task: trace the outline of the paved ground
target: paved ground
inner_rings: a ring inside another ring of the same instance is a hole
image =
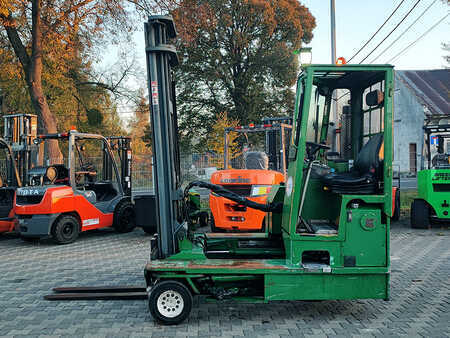
[[[124,235],[103,231],[83,235],[75,244],[58,246],[48,242],[37,244],[26,243],[14,237],[0,237],[0,336],[84,336],[140,336],[144,337],[201,336],[229,337],[234,336],[322,336],[404,336],[449,337],[450,307],[450,259],[449,230],[440,228],[429,231],[411,230],[407,227],[407,220],[392,225],[391,241],[392,279],[391,286],[392,300],[388,302],[380,300],[315,302],[275,302],[268,304],[208,304],[202,299],[196,300],[192,314],[187,322],[176,327],[165,327],[155,324],[148,312],[145,301],[99,301],[49,302],[42,299],[54,286],[143,284],[143,268],[148,256],[149,248],[148,237],[140,230]]]

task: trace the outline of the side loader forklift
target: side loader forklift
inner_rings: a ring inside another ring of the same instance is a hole
[[[183,191],[180,184],[175,94],[171,68],[176,66],[178,61],[176,51],[169,41],[177,36],[172,18],[164,16],[153,16],[145,26],[147,59],[155,170],[157,233],[151,240],[151,259],[145,268],[150,313],[155,319],[165,324],[180,323],[190,315],[193,295],[205,295],[212,300],[233,299],[255,302],[278,300],[389,299],[389,229],[392,212],[392,155],[393,67],[389,65],[306,65],[298,77],[292,135],[289,149],[286,184],[280,184],[272,188],[266,204],[257,203],[217,185],[199,181],[190,183]],[[266,211],[270,224],[264,233],[198,233],[192,228],[187,207],[188,190],[194,186],[207,187],[217,194],[246,207]],[[350,90],[350,107],[352,123],[351,135],[353,167],[341,166],[333,172],[325,169],[331,166],[325,155],[332,95],[337,88]]]
[[[450,148],[445,144],[450,137],[450,125],[430,125],[424,126],[425,136],[425,146],[427,155],[428,169],[419,171],[417,176],[418,190],[418,198],[413,200],[411,207],[411,227],[414,228],[426,229],[430,227],[431,221],[438,221],[450,223]],[[432,144],[437,144],[437,151],[432,157]]]
[[[27,178],[29,186],[17,189],[15,210],[19,220],[18,231],[25,240],[52,237],[57,244],[66,244],[74,242],[81,232],[106,227],[111,227],[120,232],[128,232],[134,229],[134,209],[131,200],[131,154],[128,150],[130,144],[120,138],[111,138],[107,139],[100,135],[81,133],[75,130],[64,133],[40,135],[33,141],[45,149],[46,142],[50,140],[58,140],[62,152],[68,160],[67,164],[63,163],[49,164],[35,167],[29,170]],[[122,154],[121,161],[122,174],[121,176],[111,148],[114,143],[118,145],[116,149]]]
[[[12,232],[15,230],[17,223],[14,206],[16,193],[16,189],[22,186],[23,179],[26,175],[31,165],[31,153],[34,146],[32,140],[36,137],[37,129],[37,116],[30,114],[12,114],[3,116],[4,122],[4,138],[0,140],[0,147],[2,167],[2,171],[0,175],[0,233]]]

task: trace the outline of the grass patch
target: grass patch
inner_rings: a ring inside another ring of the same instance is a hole
[[[411,207],[411,204],[414,199],[418,197],[418,193],[417,190],[413,190],[409,191],[401,191],[400,196],[400,210],[404,212],[409,212]]]

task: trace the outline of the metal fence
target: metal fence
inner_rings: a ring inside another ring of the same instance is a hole
[[[223,160],[213,153],[207,153],[197,154],[183,154],[180,159],[182,183],[186,183],[195,180],[205,180],[209,181],[212,173],[223,167]],[[132,185],[134,191],[145,191],[153,189],[152,160],[151,155],[134,155],[132,165]],[[88,162],[98,169],[98,179],[101,179],[102,159],[97,157],[89,157],[87,156],[83,159]],[[0,175],[5,181],[6,177],[6,161],[4,158],[0,158]],[[67,165],[66,161],[63,162]]]

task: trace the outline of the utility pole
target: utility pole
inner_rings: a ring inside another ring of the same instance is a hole
[[[331,32],[331,64],[335,64],[336,60],[336,31],[335,8],[335,0],[330,0],[330,4]],[[332,151],[336,151],[337,138],[336,131],[337,126],[338,122],[337,105],[337,91],[334,91],[332,98],[332,120],[335,124],[332,130]]]
[[[330,0],[330,8],[331,14],[330,12],[331,22],[331,64],[335,64],[336,60],[336,30],[335,11],[335,0]]]

